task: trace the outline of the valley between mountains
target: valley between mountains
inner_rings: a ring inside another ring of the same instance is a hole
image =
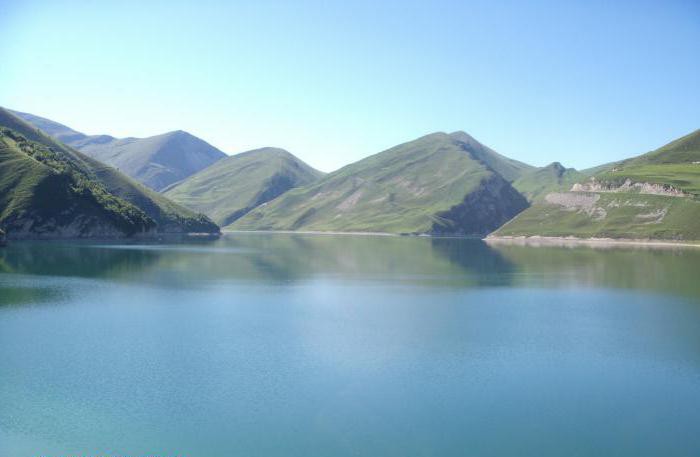
[[[322,173],[284,149],[269,147],[228,155],[185,131],[175,131],[147,138],[116,138],[109,135],[87,135],[54,121],[36,115],[0,108],[0,228],[8,239],[35,238],[76,238],[156,236],[168,233],[218,233],[220,227],[225,230],[324,231],[503,238],[560,237],[683,241],[700,242],[700,131],[696,131],[651,152],[587,170],[574,170],[556,162],[544,167],[535,167],[497,153],[464,132],[432,133],[382,151],[330,173]]]

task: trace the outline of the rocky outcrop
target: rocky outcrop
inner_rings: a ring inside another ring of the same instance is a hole
[[[605,209],[595,204],[600,200],[600,195],[593,193],[584,193],[562,192],[560,193],[551,193],[546,195],[545,202],[552,205],[557,205],[562,207],[568,211],[575,211],[586,214],[596,220],[602,220],[608,215]]]
[[[690,195],[681,190],[669,185],[645,182],[634,182],[628,178],[621,185],[614,183],[596,180],[594,177],[588,181],[583,183],[577,183],[572,186],[571,191],[576,192],[626,193],[632,192],[636,193],[654,195],[659,195],[675,197],[686,197]]]
[[[92,238],[121,238],[151,236],[156,234],[153,228],[139,232],[131,233],[125,231],[105,218],[92,214],[70,214],[72,220],[68,223],[52,217],[46,217],[38,212],[25,212],[7,218],[3,223],[8,231],[7,238],[15,240],[30,239],[69,239]]]
[[[472,236],[483,236],[493,231],[525,209],[529,206],[527,200],[506,181],[499,175],[493,174],[480,183],[479,188],[468,194],[461,203],[452,207],[448,210],[436,214],[430,233],[432,235]]]
[[[550,205],[556,205],[567,211],[584,214],[592,218],[592,220],[599,221],[606,219],[609,211],[623,207],[639,209],[644,208],[649,208],[649,212],[635,215],[636,219],[645,224],[658,224],[663,221],[668,212],[668,206],[657,207],[646,201],[631,200],[622,195],[619,197],[614,197],[605,204],[601,204],[601,197],[599,193],[591,192],[563,192],[559,193],[550,193],[545,198],[545,202]]]

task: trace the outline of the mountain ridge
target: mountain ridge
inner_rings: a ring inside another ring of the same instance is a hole
[[[127,208],[123,212],[130,212],[129,208],[134,207],[153,220],[153,233],[182,233],[197,232],[218,233],[219,229],[214,223],[204,216],[182,207],[125,176],[116,170],[93,159],[49,136],[37,128],[4,109],[0,107],[0,126],[21,136],[27,141],[35,144],[27,146],[37,151],[34,155],[48,157],[47,163],[55,163],[54,168],[58,167],[86,182],[89,188],[104,188],[104,199],[117,207]],[[22,151],[15,147],[11,154],[4,157],[4,169],[11,171],[9,165],[20,160],[29,168],[28,179],[34,179],[32,173],[47,175],[52,173],[37,166],[37,160],[19,155]],[[18,190],[8,182],[7,192],[17,196]],[[26,201],[32,203],[30,189]],[[8,211],[8,206],[3,205],[3,211]],[[10,231],[7,236],[17,236]],[[43,204],[40,200],[37,204]]]
[[[281,148],[265,147],[233,155],[219,161],[187,178],[164,189],[164,194],[175,201],[193,209],[207,213],[222,226],[229,225],[256,207],[273,199],[290,189],[313,182],[325,174],[314,169],[289,152]]]
[[[227,155],[205,141],[183,130],[176,130],[144,138],[131,137],[117,138],[110,135],[86,135],[60,123],[33,114],[16,111],[11,112],[55,138],[91,157],[114,167],[152,189],[158,191],[203,169]]]
[[[272,201],[250,212],[232,224],[231,228],[243,230],[301,230],[452,234],[469,235],[485,234],[527,206],[525,199],[513,189],[509,182],[485,163],[476,158],[475,146],[456,139],[444,132],[435,132],[362,159],[327,175],[315,183],[289,191]],[[502,191],[510,200],[501,202],[490,197]],[[479,198],[490,202],[481,209],[483,215],[474,212],[479,205]],[[471,209],[475,224],[467,225],[467,207]],[[490,154],[482,145],[478,152]]]

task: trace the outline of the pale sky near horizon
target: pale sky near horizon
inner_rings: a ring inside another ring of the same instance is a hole
[[[330,171],[371,154],[431,132],[463,130],[504,155],[536,165],[557,161],[580,169],[646,152],[700,127],[700,2],[693,0],[645,1],[452,1],[396,1],[318,2],[266,1],[234,2],[201,0],[196,2],[0,0],[0,106],[38,114],[86,133],[144,137],[182,128],[230,154],[264,146],[282,146],[320,170]]]

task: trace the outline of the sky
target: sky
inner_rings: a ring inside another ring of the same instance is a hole
[[[580,169],[646,152],[700,127],[700,2],[696,0],[634,1],[326,1],[79,1],[0,0],[0,106],[36,114],[65,124],[83,133],[142,137],[180,129],[194,134],[229,154],[265,146],[283,147],[320,170],[328,171],[431,132],[463,130],[504,155],[539,166],[556,161]]]

